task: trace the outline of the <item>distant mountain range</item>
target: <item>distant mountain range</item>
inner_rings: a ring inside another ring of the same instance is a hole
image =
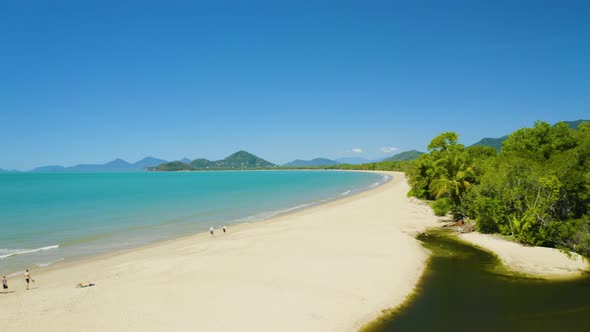
[[[502,146],[502,142],[506,140],[508,137],[508,135],[497,138],[484,138],[481,140],[477,142],[470,146],[486,146],[495,148],[499,152]]]
[[[508,135],[497,138],[484,138],[481,140],[477,142],[470,146],[487,146],[496,148],[497,151],[500,151],[502,144],[508,137]],[[579,125],[584,122],[589,122],[590,120],[578,120],[576,121],[562,121],[565,123],[571,128],[577,130]]]
[[[135,172],[147,170],[156,170],[160,171],[175,170],[223,169],[244,169],[271,168],[277,166],[276,165],[258,157],[245,151],[239,151],[222,160],[212,161],[202,158],[191,160],[185,157],[179,161],[169,162],[165,160],[152,157],[147,157],[134,163],[130,163],[121,159],[116,159],[104,164],[81,164],[69,167],[54,165],[38,167],[32,170],[32,172]],[[402,161],[413,160],[419,157],[423,153],[415,150],[411,150],[397,154],[388,158],[375,160],[371,160],[360,157],[347,157],[334,159],[318,158],[311,160],[297,160],[284,164],[285,167],[308,167],[323,166],[341,164],[354,164],[352,165],[371,163],[382,161]],[[498,138],[484,138],[470,146],[477,146],[477,145],[494,147],[499,151],[503,143],[509,136],[503,136]],[[575,121],[563,121],[573,129],[577,129],[580,124],[584,122],[589,122],[590,120],[579,120]],[[0,169],[0,173],[13,172],[19,172],[15,170]]]
[[[343,164],[347,164],[356,165],[377,162],[381,160],[372,160],[360,157],[344,157],[342,158],[333,159],[323,158],[317,158],[310,160],[304,160],[298,159],[290,162],[283,165],[285,167],[312,167],[334,165]]]
[[[135,163],[130,163],[121,159],[116,159],[104,164],[81,164],[71,167],[67,167],[55,165],[39,167],[32,170],[32,172],[134,172],[143,171],[145,168],[154,167],[166,162],[166,160],[150,157],[146,157]]]
[[[407,161],[416,159],[423,153],[415,150],[410,151],[402,152],[391,157],[383,159],[371,160],[363,158],[356,157],[346,158],[339,158],[334,160],[325,158],[318,158],[311,160],[302,160],[298,159],[283,165],[285,167],[310,167],[323,166],[343,164],[352,164],[354,165],[371,163],[383,161]]]
[[[399,153],[391,157],[387,158],[381,161],[405,161],[414,160],[424,153],[416,150],[409,150],[411,151],[407,151]]]
[[[569,125],[570,127],[571,128],[577,130],[580,124],[584,122],[590,122],[590,120],[586,120],[582,119],[581,120],[573,121],[562,121],[565,123]]]
[[[338,158],[334,160],[338,162],[338,163],[345,164],[351,164],[353,165],[362,164],[380,161],[381,160],[370,160],[365,158],[359,157],[344,157],[342,158]]]
[[[282,166],[289,167],[310,167],[319,166],[336,165],[340,163],[334,160],[323,158],[314,158],[316,159],[308,160],[302,160],[298,159],[285,164]]]
[[[178,161],[162,163],[150,170],[161,171],[179,171],[192,170],[215,169],[252,169],[271,168],[276,166],[276,165],[245,151],[239,151],[221,160],[212,161],[202,158],[195,159],[189,163]]]

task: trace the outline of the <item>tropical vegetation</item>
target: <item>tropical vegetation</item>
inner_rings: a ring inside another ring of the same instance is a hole
[[[428,146],[428,151],[409,165],[406,173],[411,187],[410,195],[430,200],[435,211],[438,215],[450,213],[458,220],[472,219],[480,232],[504,234],[526,244],[548,246],[566,249],[590,256],[590,122],[579,121],[577,129],[572,129],[572,123],[562,122],[552,126],[544,122],[536,122],[532,128],[521,128],[504,139],[499,151],[494,147],[479,145],[466,147],[458,142],[458,135],[453,132],[445,132],[434,138]]]

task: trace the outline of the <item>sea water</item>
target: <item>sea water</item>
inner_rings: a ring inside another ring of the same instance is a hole
[[[26,268],[47,266],[56,262],[67,261],[147,244],[207,230],[211,226],[217,228],[234,224],[257,221],[356,193],[387,181],[388,177],[379,174],[331,171],[226,171],[222,172],[157,172],[127,173],[18,173],[0,174],[0,274],[18,273]]]

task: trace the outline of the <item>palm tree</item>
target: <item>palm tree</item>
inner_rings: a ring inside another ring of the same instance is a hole
[[[430,189],[432,194],[437,199],[444,197],[449,197],[453,207],[453,213],[463,215],[459,210],[462,204],[462,196],[472,184],[474,180],[474,171],[470,164],[466,159],[466,154],[461,149],[450,149],[443,152],[443,156],[437,161],[438,177],[431,182]]]

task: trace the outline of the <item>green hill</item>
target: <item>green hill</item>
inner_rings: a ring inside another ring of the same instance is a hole
[[[172,162],[164,163],[156,167],[155,168],[156,171],[179,171],[194,170],[194,169],[191,165],[178,161],[174,161]]]
[[[577,130],[579,125],[584,122],[590,122],[590,120],[586,120],[580,119],[582,120],[572,121],[562,121],[565,123],[569,125],[570,127],[571,128]]]
[[[502,146],[502,142],[506,140],[508,137],[508,135],[502,137],[498,138],[484,138],[481,140],[477,142],[470,146],[486,146],[495,148],[499,152]]]
[[[198,169],[209,168],[213,168],[215,167],[215,163],[209,160],[202,158],[198,158],[189,163],[193,168]]]
[[[214,162],[216,168],[233,169],[263,168],[274,167],[276,164],[271,163],[252,154],[245,151],[239,151],[221,160]]]
[[[185,163],[178,161],[171,162],[162,164],[155,168],[156,171],[171,171],[194,170],[211,169],[209,170],[219,169],[217,170],[226,169],[250,169],[271,168],[276,166],[276,165],[245,151],[239,151],[222,160],[212,161],[202,158],[195,159],[189,163]]]
[[[405,161],[414,160],[424,153],[416,150],[409,150],[411,151],[407,151],[399,153],[391,157],[385,159],[382,161]]]

